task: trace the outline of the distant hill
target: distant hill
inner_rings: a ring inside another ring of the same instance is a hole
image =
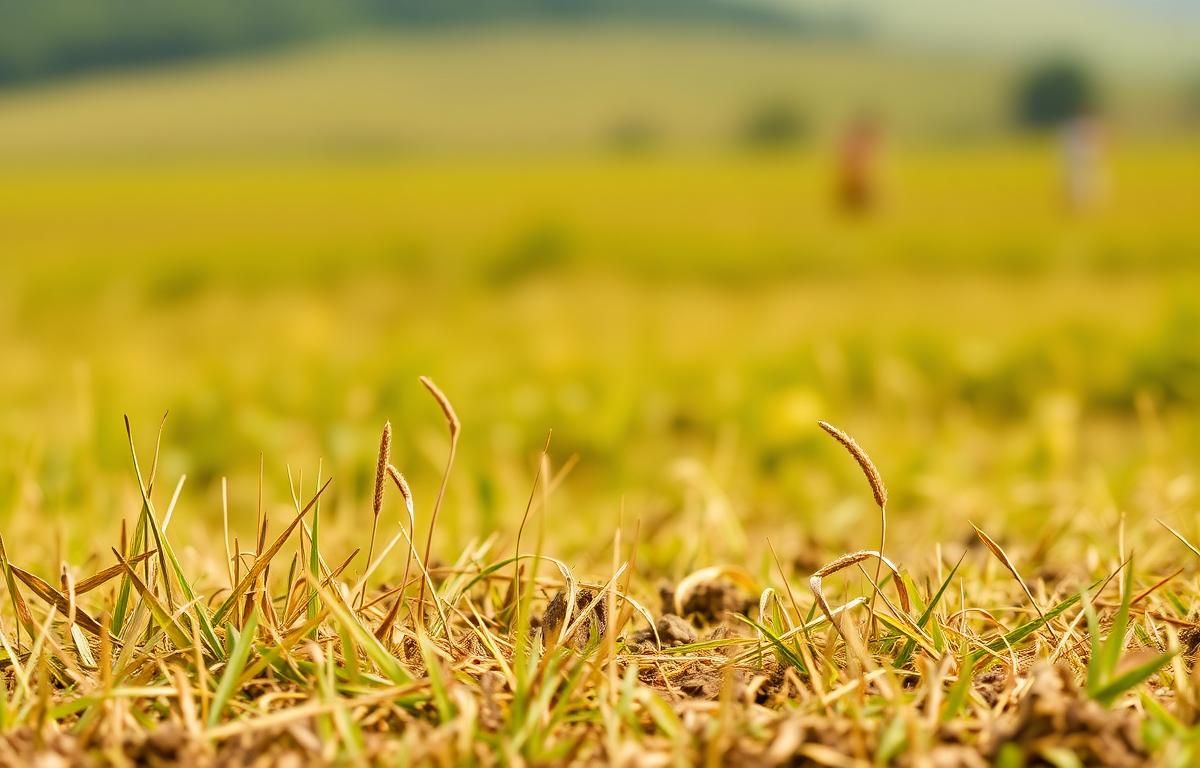
[[[743,143],[747,125],[759,115],[786,112],[804,125],[799,142],[827,140],[848,117],[869,105],[885,117],[893,135],[962,138],[1000,131],[1008,115],[1009,71],[985,62],[883,50],[867,41],[828,41],[717,26],[613,23],[580,24],[544,23],[368,34],[253,56],[223,58],[0,91],[0,167],[14,160],[67,162],[135,158],[229,157],[306,154],[361,158],[446,152],[632,151],[655,153],[680,148],[727,147]]]
[[[31,81],[65,74],[144,65],[273,47],[296,41],[384,26],[407,28],[514,21],[612,19],[705,20],[773,28],[801,29],[811,23],[805,13],[732,0],[252,0],[0,0],[0,85]]]

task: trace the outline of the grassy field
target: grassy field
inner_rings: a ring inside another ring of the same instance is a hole
[[[396,84],[397,102],[369,110],[394,73],[451,61],[442,94],[492,94],[524,68],[516,33],[488,40],[352,47],[9,94],[0,99],[0,352],[0,528],[5,580],[0,765],[58,758],[106,763],[320,763],[931,766],[1191,765],[1197,759],[1196,600],[1197,458],[1200,453],[1200,241],[1193,199],[1200,144],[1131,136],[1112,146],[1113,199],[1100,209],[1070,217],[1058,203],[1054,146],[994,137],[951,147],[927,142],[942,118],[898,125],[877,215],[851,222],[832,210],[826,143],[766,154],[739,151],[726,140],[750,84],[786,62],[834,62],[846,52],[733,42],[705,61],[729,78],[723,102],[690,93],[657,107],[672,143],[644,155],[605,151],[602,132],[638,92],[632,68],[553,125],[528,116],[570,82],[474,104],[471,118],[397,107],[420,77]],[[883,480],[873,488],[818,419],[837,423],[866,448]],[[306,102],[297,85],[357,71],[341,106]],[[886,562],[843,555],[880,550],[881,482],[886,484]],[[574,60],[615,43],[563,40],[558,55]],[[989,108],[934,95],[956,121]],[[501,61],[480,84],[461,52]],[[266,92],[304,112],[255,102]],[[830,121],[847,103],[818,99]],[[620,37],[626,55],[653,38]],[[925,83],[919,65],[890,75]],[[390,447],[380,460],[380,429],[390,420]],[[408,506],[387,465],[407,477]],[[251,130],[260,109],[283,118]]]

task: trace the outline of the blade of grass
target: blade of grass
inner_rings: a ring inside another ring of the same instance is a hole
[[[1036,619],[1031,620],[1017,627],[999,638],[985,644],[983,648],[972,653],[972,661],[977,662],[986,656],[1007,651],[1010,647],[1020,642],[1060,615],[1080,601],[1080,595],[1077,594],[1062,601]],[[1093,588],[1104,581],[1100,580],[1092,584]]]
[[[980,540],[986,547],[1012,575],[1024,592],[1028,600],[1040,617],[1046,619],[1041,609],[1028,586],[1019,573],[1014,563],[1000,545],[993,540],[977,526],[971,523],[973,529]],[[1042,622],[1056,644],[1060,641],[1047,619]]]
[[[61,614],[66,617],[71,617],[73,607],[74,623],[91,633],[98,636],[100,631],[100,625],[96,620],[77,606],[71,606],[68,598],[47,582],[32,574],[9,563],[9,568],[16,577],[28,587],[34,594],[53,607]]]
[[[963,661],[960,666],[957,679],[948,692],[941,716],[942,722],[949,722],[955,719],[965,704],[972,688],[975,661],[969,654]]]
[[[170,592],[167,565],[168,561],[187,603],[194,604],[194,614],[198,622],[202,638],[210,653],[217,659],[224,659],[224,654],[206,609],[189,582],[164,530],[160,528],[155,510],[147,489],[143,483],[142,476],[127,418],[126,427],[132,461],[143,501],[143,514],[156,543],[162,567],[163,583],[167,588],[168,607],[170,607]],[[176,490],[177,497],[183,482],[182,477]]]
[[[90,577],[84,579],[76,584],[75,591],[77,596],[91,591],[103,585],[114,578],[124,573],[124,565],[118,564],[108,567]],[[131,565],[137,565],[156,554],[155,549],[127,559]]]
[[[918,618],[917,623],[918,628],[924,629],[932,616],[935,609],[941,600],[955,575],[965,558],[965,551],[940,586],[928,605]],[[910,638],[905,644],[893,663],[895,667],[900,668],[906,665],[916,648],[915,639]]]
[[[240,677],[248,659],[250,651],[253,646],[259,619],[259,612],[253,609],[240,633],[230,625],[229,630],[236,633],[236,640],[225,666],[210,708],[207,724],[210,729],[219,723],[222,714],[237,687]]]
[[[784,660],[802,673],[807,675],[808,669],[798,655],[769,628],[743,615],[735,614],[735,618],[755,629],[772,644]]]
[[[269,564],[271,560],[283,546],[304,517],[313,507],[332,481],[330,477],[320,488],[314,496],[285,529],[268,549],[257,557],[254,563],[214,614],[212,620],[214,624],[219,624],[236,605],[246,590]]]
[[[191,644],[187,634],[172,618],[170,613],[142,581],[130,564],[122,558],[114,548],[114,553],[126,568],[127,576],[141,598],[143,603],[150,611],[155,621],[180,651],[190,648]]]
[[[367,655],[390,681],[397,685],[403,685],[412,682],[413,678],[398,661],[343,603],[337,595],[305,575],[317,589],[322,603],[344,627],[350,630],[354,638]]]
[[[1092,697],[1105,706],[1109,706],[1122,694],[1151,677],[1172,660],[1177,654],[1178,650],[1172,650],[1157,655],[1143,663],[1139,664],[1107,683],[1094,693]]]
[[[1125,639],[1133,593],[1133,562],[1131,558],[1126,567],[1122,586],[1121,599],[1117,613],[1110,628],[1109,636],[1100,647],[1098,657],[1094,660],[1100,663],[1100,672],[1104,679],[1110,678],[1115,672],[1125,645]]]

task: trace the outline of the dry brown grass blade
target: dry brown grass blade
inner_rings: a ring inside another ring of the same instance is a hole
[[[16,640],[18,647],[20,643],[19,627],[23,625],[29,634],[32,642],[36,634],[36,627],[31,614],[15,582],[13,568],[8,558],[3,539],[0,535],[0,567],[3,568],[6,582],[15,613],[19,623]]]
[[[330,477],[320,488],[269,548],[258,556],[249,570],[240,579],[231,593],[214,614],[212,621],[214,625],[221,622],[257,577],[268,565],[303,519],[314,506],[324,492],[333,481]]]
[[[398,615],[403,602],[403,597],[408,585],[407,576],[399,587],[394,590],[395,594],[395,598],[387,613],[374,634],[381,641],[386,641]]]
[[[1156,522],[1170,533],[1194,554],[1198,557],[1200,557],[1200,550],[1195,546],[1180,532],[1160,520],[1156,520]]]
[[[35,575],[9,563],[9,567],[15,576],[40,598],[47,603],[53,606],[63,616],[70,618],[74,608],[74,621],[83,629],[97,636],[101,630],[100,624],[92,617],[80,608],[72,605],[69,599],[50,584]]]
[[[306,720],[341,709],[360,708],[388,702],[423,690],[429,687],[428,680],[422,680],[403,686],[396,686],[343,700],[309,702],[244,721],[239,720],[208,729],[206,733],[207,738],[215,741],[261,731],[283,729],[291,724]]]
[[[361,550],[361,548],[355,548],[344,560],[341,564],[334,569],[322,582],[322,587],[327,586],[339,577],[342,573],[350,564]]]
[[[131,583],[150,611],[153,618],[178,650],[187,650],[191,645],[190,640],[175,621],[171,613],[158,599],[136,573],[136,569],[121,557],[120,553],[113,548],[113,552],[124,566]]]
[[[434,398],[442,410],[449,425],[450,430],[453,434],[457,434],[460,429],[460,422],[456,413],[452,405],[449,400],[436,384],[427,376],[420,376],[419,380],[426,388]]]
[[[397,592],[396,597],[381,623],[375,632],[376,638],[383,641],[388,637],[403,602],[403,594],[407,587],[410,575],[413,556],[412,540],[415,535],[415,518],[413,496],[410,488],[404,476],[395,466],[388,464],[387,472],[404,499],[409,518],[409,543],[401,585]]]
[[[1027,585],[1020,575],[1015,565],[1000,545],[993,540],[972,522],[971,524],[973,529],[980,540],[1010,573],[1019,584],[1056,644],[1060,641],[1054,630],[1046,620],[1044,614]]]
[[[1130,606],[1135,606],[1141,603],[1141,601],[1183,573],[1185,569],[1181,567],[1158,581],[1135,596],[1130,602]]]
[[[439,511],[446,491],[451,470],[454,462],[461,425],[455,410],[446,396],[428,376],[420,376],[419,380],[431,394],[441,409],[447,422],[450,436],[450,445],[444,471],[431,513],[429,527],[423,555],[422,563],[427,565],[430,557],[433,536]],[[423,621],[426,581],[422,579],[417,605],[417,613],[419,622]],[[450,628],[444,628],[448,634]]]
[[[893,579],[900,601],[902,610],[908,614],[911,610],[910,598],[897,566],[877,551],[864,550],[845,555],[829,563],[818,570],[810,577],[809,584],[818,605],[831,624],[841,632],[840,622],[836,620],[835,613],[830,607],[823,591],[823,578],[870,558],[875,558],[893,574]]]
[[[524,531],[534,505],[535,498],[542,479],[543,472],[548,469],[548,454],[554,431],[549,429],[542,451],[541,451],[525,509],[518,527],[514,549],[513,569],[514,575],[511,583],[512,593],[515,597],[515,601],[511,603],[518,614],[521,609],[521,574],[522,570],[521,559],[521,547]],[[522,617],[517,615],[518,623]]]
[[[83,595],[101,586],[124,572],[124,566],[118,563],[82,580],[75,585],[75,595]],[[137,565],[156,554],[158,550],[151,550],[126,559],[132,565]]]
[[[879,552],[881,559],[877,565],[874,577],[874,583],[879,584],[883,556],[886,549],[887,517],[886,507],[887,501],[887,490],[879,471],[864,449],[851,437],[845,432],[825,421],[819,421],[818,425],[848,451],[860,467],[870,486],[875,501],[880,511],[880,537]],[[870,611],[874,621],[875,592],[871,592]]]

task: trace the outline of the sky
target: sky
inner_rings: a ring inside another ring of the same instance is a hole
[[[1144,71],[1200,76],[1200,0],[759,0],[766,3],[809,11],[852,11],[869,20],[886,38],[906,43],[971,52],[1027,57],[1050,53],[1069,52],[1091,60],[1097,66],[1131,72]]]

